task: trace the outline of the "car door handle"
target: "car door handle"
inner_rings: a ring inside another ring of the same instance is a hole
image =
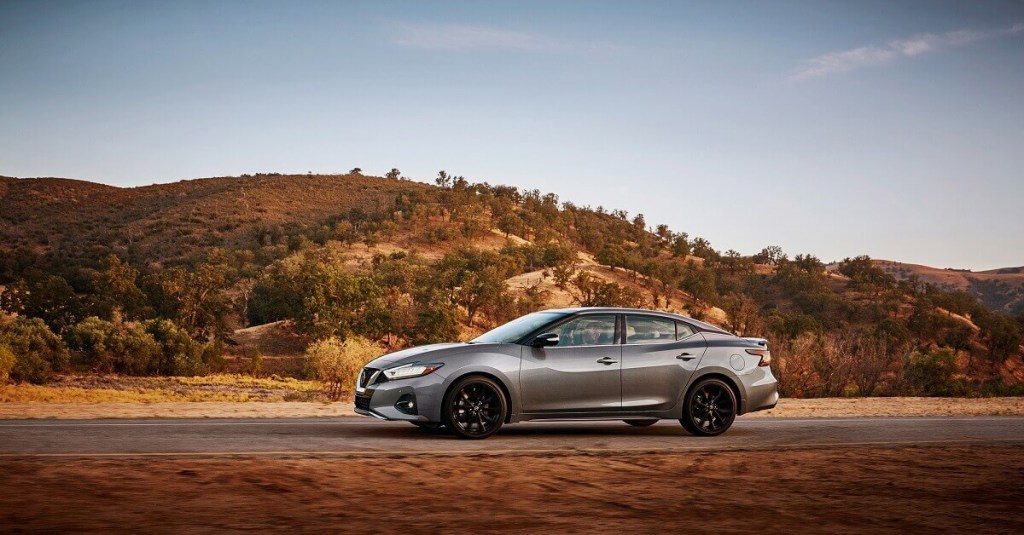
[[[608,365],[609,364],[613,364],[619,362],[616,360],[607,357],[597,360],[596,362]]]
[[[686,361],[692,360],[696,358],[696,356],[690,354],[690,353],[685,352],[675,357],[678,359]]]

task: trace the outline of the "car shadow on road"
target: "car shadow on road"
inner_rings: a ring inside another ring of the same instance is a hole
[[[504,425],[494,437],[511,440],[544,437],[552,438],[565,437],[634,437],[638,439],[654,437],[666,437],[695,438],[687,432],[677,423],[666,422],[646,428],[638,428],[627,425],[607,422],[593,423],[571,422],[536,422]],[[424,429],[402,422],[390,422],[366,426],[325,429],[311,434],[318,435],[330,435],[347,438],[391,439],[407,441],[429,441],[448,440],[459,441],[456,437],[443,429]],[[731,437],[739,437],[756,433],[752,431],[734,428],[726,433]]]

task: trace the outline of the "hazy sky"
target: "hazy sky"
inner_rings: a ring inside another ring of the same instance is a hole
[[[716,248],[750,254],[774,243],[792,255],[808,251],[827,261],[860,254],[944,267],[989,268],[1024,265],[1024,2],[631,2],[441,3],[419,2],[16,2],[0,1],[0,175],[61,176],[128,186],[190,178],[260,172],[343,172],[355,166],[379,176],[394,166],[416,180],[430,181],[441,168],[465,178],[554,192],[566,201],[644,213],[647,221],[709,239]]]

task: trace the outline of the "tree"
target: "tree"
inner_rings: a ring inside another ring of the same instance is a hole
[[[362,169],[358,167],[355,167],[349,171],[349,175],[350,174],[360,175],[362,173]]]
[[[694,239],[691,246],[692,254],[707,260],[716,260],[718,257],[718,253],[713,248],[708,240],[699,237]]]
[[[71,361],[64,342],[50,330],[41,318],[28,318],[19,316],[12,319],[0,319],[0,344],[8,347],[15,356],[15,362],[9,373],[11,379],[18,382],[44,383],[52,373],[65,370]]]
[[[25,279],[19,281],[0,292],[0,309],[15,314],[42,319],[53,331],[58,333],[77,322],[82,315],[83,305],[70,284],[62,276],[46,274],[38,270],[33,269],[28,271]]]
[[[401,172],[396,168],[392,168],[391,170],[386,173],[385,178],[392,180],[399,180],[401,176]]]
[[[674,257],[685,257],[690,254],[691,249],[687,233],[679,233],[673,234],[672,241],[672,253]]]
[[[781,247],[776,245],[772,245],[766,247],[760,252],[753,257],[754,262],[759,264],[778,265],[778,263],[786,258],[786,256]]]
[[[112,319],[116,310],[121,311],[127,319],[137,319],[145,314],[146,296],[137,285],[139,271],[135,269],[115,255],[108,255],[104,262],[103,270],[92,273],[90,280],[90,309],[93,314],[104,319]]]
[[[419,344],[427,344],[453,341],[458,338],[460,331],[458,324],[458,310],[439,296],[433,296],[421,310],[417,316],[414,332],[415,332],[414,343]]]
[[[447,171],[441,170],[438,174],[435,180],[436,185],[442,188],[450,188],[452,183],[452,177],[448,175]]]
[[[572,279],[569,291],[575,302],[581,306],[588,307],[600,306],[619,307],[625,306],[634,307],[642,307],[644,303],[643,295],[634,288],[624,288],[614,282],[603,281],[585,271],[581,271]]]
[[[153,298],[162,317],[171,318],[194,337],[198,339],[223,338],[228,333],[227,316],[232,311],[231,301],[226,291],[230,277],[231,269],[227,264],[221,262],[213,263],[202,262],[195,269],[189,270],[179,267],[171,268],[153,276]]]
[[[685,267],[680,284],[680,289],[686,292],[698,302],[707,305],[711,304],[713,300],[717,298],[716,276],[713,270],[700,267],[694,262],[688,262]]]

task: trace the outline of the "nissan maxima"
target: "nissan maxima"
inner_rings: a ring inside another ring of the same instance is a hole
[[[632,426],[647,427],[662,419],[676,419],[693,436],[716,436],[728,430],[738,415],[774,407],[778,399],[777,382],[770,370],[771,355],[765,339],[738,337],[718,327],[680,315],[639,309],[605,308],[572,308],[534,312],[496,328],[468,342],[436,344],[410,348],[379,357],[366,365],[358,375],[355,399],[356,413],[381,419],[406,421],[424,428],[445,428],[460,438],[479,439],[492,435],[505,424],[544,419],[621,420]]]

